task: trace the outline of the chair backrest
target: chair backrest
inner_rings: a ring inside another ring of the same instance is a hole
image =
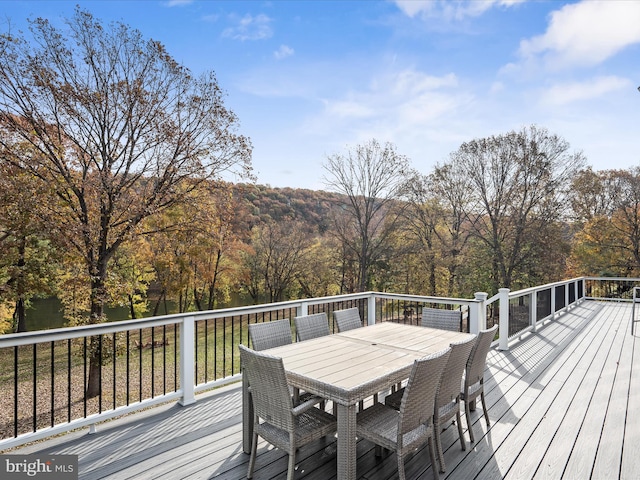
[[[462,317],[462,312],[459,310],[449,310],[425,307],[422,309],[421,324],[423,326],[454,331],[461,331]]]
[[[342,332],[357,328],[359,328],[363,326],[358,307],[352,307],[352,308],[341,310],[337,310],[333,312],[334,318],[339,332]]]
[[[430,425],[432,424],[436,392],[441,380],[442,374],[451,351],[451,347],[415,361],[401,401],[398,430],[398,442],[402,435],[415,429],[423,424]]]
[[[292,431],[295,425],[292,409],[293,406],[282,359],[264,353],[249,349],[243,345],[239,345],[241,364],[250,386],[255,415],[272,425],[287,431]]]
[[[467,363],[466,370],[465,385],[473,385],[483,379],[483,377],[487,355],[493,341],[498,326],[497,324],[487,330],[483,330],[478,333],[475,344],[471,352]]]
[[[260,351],[292,343],[292,335],[289,319],[280,320],[253,324],[249,324],[249,335],[253,350]]]
[[[298,341],[303,341],[331,334],[330,333],[328,319],[325,312],[320,313],[296,317],[294,319]]]
[[[464,372],[471,352],[476,343],[476,338],[473,337],[468,340],[450,344],[451,350],[448,360],[442,375],[442,380],[439,387],[436,398],[435,413],[437,415],[440,408],[453,402],[460,394],[460,387],[462,376]]]

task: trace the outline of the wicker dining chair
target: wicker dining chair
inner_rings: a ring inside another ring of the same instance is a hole
[[[421,320],[421,325],[427,327],[453,331],[461,331],[462,323],[462,312],[459,310],[449,310],[426,307],[422,309]]]
[[[325,336],[330,334],[328,319],[325,312],[295,317],[294,319],[298,341],[308,340],[319,337]]]
[[[286,451],[289,456],[287,480],[294,480],[296,449],[311,442],[336,432],[337,428],[336,418],[328,412],[315,408],[313,400],[294,406],[290,394],[282,359],[262,352],[257,352],[239,344],[241,361],[251,389],[254,409],[252,445],[247,475],[249,479],[253,477],[256,456],[258,435],[276,447]]]
[[[290,323],[288,319],[282,319],[268,322],[249,324],[248,328],[249,332],[249,336],[253,350],[257,351],[261,351],[266,349],[273,348],[292,343],[292,336]]]
[[[445,465],[444,456],[441,439],[441,432],[447,422],[455,418],[457,425],[459,438],[462,450],[466,450],[466,444],[462,427],[460,408],[460,387],[465,368],[471,352],[476,342],[475,337],[468,340],[451,344],[451,353],[443,373],[441,383],[436,396],[436,401],[434,409],[434,432],[436,449],[440,466],[440,472],[445,472]]]
[[[254,351],[260,351],[293,343],[292,338],[290,323],[288,319],[251,324],[248,327],[251,344]],[[325,403],[323,399],[308,393],[301,394],[298,388],[293,388],[293,394],[294,402],[304,402],[313,399],[323,408]]]
[[[333,311],[333,315],[337,326],[338,332],[342,332],[350,330],[357,328],[363,327],[362,320],[360,316],[359,309],[356,307],[346,309],[342,310],[337,310]]]
[[[433,419],[435,444],[440,466],[440,472],[445,473],[444,456],[441,441],[441,432],[446,422],[455,418],[457,422],[458,432],[462,450],[466,450],[466,445],[463,433],[460,412],[460,385],[470,353],[476,342],[476,338],[472,337],[465,341],[450,344],[451,352],[442,375],[442,380],[437,392],[434,408]],[[386,397],[385,404],[399,410],[404,389],[401,389]]]
[[[421,446],[427,441],[432,464],[433,476],[438,480],[438,471],[433,442],[433,411],[436,392],[441,380],[443,370],[450,354],[451,348],[442,351],[415,361],[406,387],[403,392],[400,409],[396,410],[382,403],[376,403],[357,414],[356,432],[357,436],[367,439],[376,444],[376,456],[380,456],[380,446],[395,451],[397,456],[399,480],[405,480],[404,459],[405,454],[416,449]]]
[[[487,330],[483,330],[478,333],[475,344],[471,352],[466,366],[465,377],[461,394],[461,400],[465,402],[465,413],[467,421],[470,441],[475,442],[472,427],[472,422],[470,417],[471,403],[476,401],[477,397],[480,396],[485,419],[489,429],[490,423],[484,395],[484,381],[483,377],[484,373],[487,355],[493,341],[498,325],[494,325],[493,327]]]

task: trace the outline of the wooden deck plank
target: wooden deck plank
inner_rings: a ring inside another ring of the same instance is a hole
[[[574,447],[575,440],[582,426],[589,404],[589,400],[593,395],[598,378],[593,379],[596,370],[592,369],[578,388],[571,403],[568,407],[567,412],[563,417],[541,460],[534,477],[547,479],[558,478],[562,476],[564,469]]]
[[[449,427],[442,435],[447,472],[439,478],[453,480],[473,478],[589,478],[637,478],[640,467],[640,422],[635,421],[634,408],[640,404],[640,367],[638,337],[631,337],[629,327],[630,305],[588,301],[540,327],[537,332],[525,335],[506,352],[492,350],[488,356],[485,389],[491,428],[487,430],[480,406],[471,416],[477,443],[467,445],[467,451],[460,450],[456,427]],[[231,386],[200,397],[195,404],[187,407],[166,405],[100,425],[95,435],[76,432],[19,449],[11,453],[58,453],[79,454],[80,479],[113,479],[194,480],[215,478],[238,480],[246,477],[248,457],[241,449],[241,400],[239,387]],[[335,439],[328,438],[299,449],[296,480],[336,480]],[[388,453],[376,459],[372,443],[362,440],[357,443],[357,470],[359,480],[397,480],[396,454]],[[286,478],[287,455],[260,441],[255,480]],[[423,449],[406,459],[405,465],[408,480],[429,480],[433,478],[427,451]]]
[[[521,453],[514,462],[507,478],[519,478],[526,472],[536,472],[544,462],[545,455],[557,455],[557,451],[563,451],[569,456],[575,435],[579,429],[587,409],[588,404],[611,350],[604,347],[617,339],[621,342],[622,335],[618,335],[618,329],[614,324],[609,324],[606,334],[602,335],[603,329],[594,324],[595,328],[590,335],[596,335],[593,342],[601,341],[593,357],[584,356],[574,365],[573,369],[565,372],[566,379],[563,384],[559,395],[553,400],[548,409],[541,418],[539,424],[531,435]],[[564,463],[560,463],[559,470],[552,472],[548,470],[540,471],[540,475],[546,478],[557,478],[561,475],[564,468]],[[567,435],[567,430],[562,430],[562,426],[567,424],[578,425]],[[558,466],[559,462],[556,457],[552,462],[547,458],[546,462]],[[552,448],[553,441],[557,444]]]
[[[474,448],[475,454],[465,456],[456,468],[454,473],[457,478],[472,478],[483,469],[487,472],[491,471],[493,475],[484,478],[499,478],[507,472],[509,464],[500,461],[503,455],[510,458],[508,449],[505,455],[505,450],[500,448],[511,434],[517,435],[521,427],[529,427],[526,423],[520,424],[520,420],[524,418],[528,411],[538,401],[539,393],[553,378],[566,362],[577,363],[589,350],[591,342],[585,341],[576,328],[563,340],[569,344],[563,350],[555,349],[551,350],[547,355],[541,357],[537,368],[528,369],[526,373],[510,388],[496,404],[504,414],[495,420],[490,431]],[[546,392],[551,392],[553,388],[558,388],[558,381]],[[543,346],[545,344],[544,337],[541,337]],[[513,363],[519,363],[516,356]],[[537,343],[540,339],[531,338]],[[579,342],[572,342],[577,338]],[[588,325],[591,329],[596,328]]]
[[[611,371],[605,371],[598,381],[593,394],[589,402],[589,406],[585,415],[583,425],[578,434],[570,457],[563,473],[567,478],[590,478],[597,453],[612,387]],[[609,307],[609,313],[613,311],[613,307]],[[611,316],[606,320],[611,320]]]
[[[592,478],[601,478],[619,475],[622,452],[624,430],[627,412],[626,408],[630,378],[630,363],[632,359],[632,343],[630,339],[630,323],[624,314],[627,309],[619,308],[616,315],[618,334],[623,340],[621,345],[614,344],[603,375],[613,376],[611,390],[605,416],[604,424],[592,473]]]
[[[620,478],[627,480],[636,479],[640,470],[640,428],[638,428],[638,406],[640,406],[640,358],[637,357],[640,353],[640,337],[637,336],[631,337],[632,343],[632,354],[629,390],[626,407],[627,417],[624,430],[624,440],[622,452],[622,463],[621,467]]]

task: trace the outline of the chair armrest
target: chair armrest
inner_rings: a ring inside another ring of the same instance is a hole
[[[296,406],[292,410],[293,416],[297,416],[316,406],[320,402],[324,400],[320,397],[314,396]]]

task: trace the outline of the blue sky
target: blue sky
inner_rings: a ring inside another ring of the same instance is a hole
[[[445,1],[207,1],[203,0],[139,1],[0,1],[0,30],[6,30],[9,19],[13,28],[26,29],[26,19],[39,15],[57,23],[72,15],[76,3],[104,21],[120,20],[164,44],[171,55],[195,73],[213,70],[226,94],[226,105],[239,116],[241,133],[252,139],[254,172],[259,183],[279,187],[326,189],[322,166],[328,155],[340,153],[371,139],[393,143],[420,173],[428,174],[463,142],[536,124],[566,139],[574,150],[583,152],[594,170],[640,166],[640,12],[640,0],[572,1]]]

